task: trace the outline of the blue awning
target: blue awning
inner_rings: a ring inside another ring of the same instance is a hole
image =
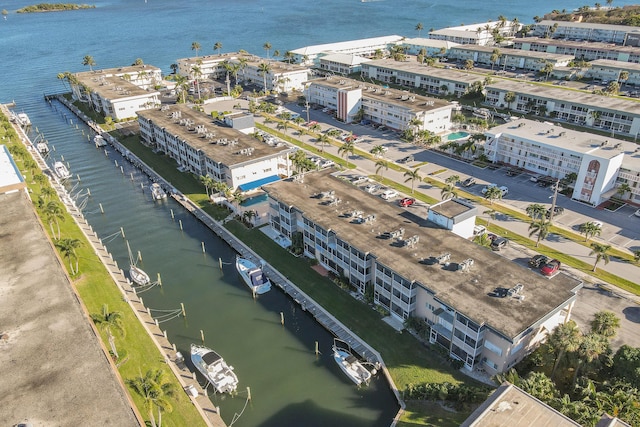
[[[243,184],[238,187],[243,192],[252,190],[267,184],[275,182],[281,179],[278,175],[273,175]]]

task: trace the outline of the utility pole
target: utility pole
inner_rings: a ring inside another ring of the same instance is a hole
[[[307,119],[307,123],[311,122],[310,121],[310,117],[309,106],[308,97],[305,97],[305,104]]]
[[[554,185],[554,191],[553,195],[552,204],[549,217],[549,222],[551,222],[555,213],[556,203],[559,185],[559,179],[557,179]]]

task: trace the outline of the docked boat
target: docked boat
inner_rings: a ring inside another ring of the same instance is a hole
[[[349,346],[341,340],[334,339],[334,343],[332,348],[334,359],[343,372],[357,385],[368,384],[372,375],[353,354]]]
[[[59,178],[63,180],[67,179],[71,177],[71,174],[67,168],[62,162],[58,161],[54,163],[54,170],[56,174]]]
[[[220,355],[207,347],[194,344],[191,344],[191,361],[198,370],[211,384],[217,393],[233,393],[237,390],[238,380],[232,366],[228,365]]]
[[[50,151],[48,146],[46,142],[39,142],[36,144],[36,148],[40,154],[45,155],[49,153]]]
[[[21,113],[12,113],[10,119],[10,120],[16,123],[23,128],[25,128],[31,126],[31,122],[27,114],[23,112]]]
[[[103,147],[107,145],[107,144],[106,140],[100,135],[98,133],[94,138],[93,140],[96,147],[97,148]]]
[[[271,288],[271,283],[267,277],[264,274],[261,268],[256,265],[248,259],[237,256],[236,259],[236,268],[246,284],[252,291],[254,293],[259,295],[268,292]]]
[[[168,198],[166,193],[158,183],[154,183],[150,186],[153,200],[160,200]]]
[[[140,286],[144,286],[150,283],[150,278],[144,270],[137,266],[132,254],[132,252],[129,244],[127,240],[127,245],[130,263],[130,267],[129,272],[131,278],[133,282]]]

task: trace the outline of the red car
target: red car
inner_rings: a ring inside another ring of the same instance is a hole
[[[306,125],[306,126],[310,127],[315,125],[319,123],[316,121],[310,121],[304,125]]]
[[[551,276],[555,274],[559,271],[561,264],[560,260],[554,259],[553,259],[542,266],[540,270],[543,275],[547,276]]]
[[[415,203],[415,199],[413,198],[404,198],[398,201],[400,207],[407,207],[411,206]]]

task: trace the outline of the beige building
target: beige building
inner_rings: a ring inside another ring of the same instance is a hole
[[[566,55],[570,55],[579,60],[591,61],[598,59],[604,59],[636,63],[640,62],[640,49],[633,46],[628,46],[616,45],[609,43],[581,41],[532,37],[526,37],[513,39],[513,47],[520,50],[553,53]]]
[[[430,341],[445,347],[451,356],[463,361],[469,370],[481,367],[491,374],[507,370],[535,348],[556,326],[569,320],[581,282],[562,273],[550,279],[507,260],[490,251],[429,222],[419,224],[405,220],[405,210],[357,188],[345,180],[324,171],[305,174],[301,179],[282,181],[262,187],[269,195],[271,228],[291,240],[294,233],[302,233],[305,255],[315,259],[323,266],[338,275],[345,277],[359,294],[372,296],[373,300],[401,322],[411,317],[422,319],[431,326]]]
[[[546,63],[551,63],[554,67],[568,65],[574,58],[574,56],[542,52],[528,51],[513,49],[498,48],[490,46],[466,45],[461,45],[450,49],[448,56],[450,60],[462,61],[471,60],[480,65],[493,66],[497,69],[509,69],[514,68],[529,71],[539,72],[545,67]],[[498,57],[495,62],[491,61],[495,50],[499,52]]]

